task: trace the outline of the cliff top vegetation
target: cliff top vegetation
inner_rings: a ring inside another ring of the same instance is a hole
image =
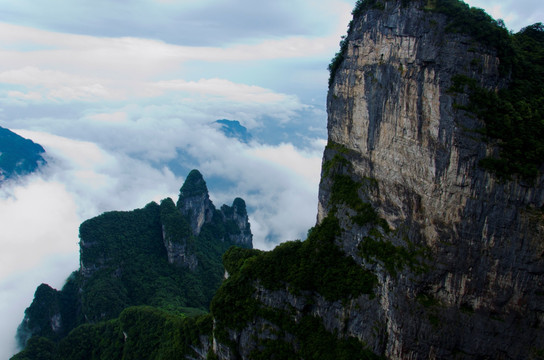
[[[413,2],[419,4],[422,10],[431,13],[446,15],[444,32],[449,33],[458,33],[467,35],[499,58],[499,71],[507,86],[499,91],[478,87],[476,80],[461,76],[454,76],[454,85],[452,89],[459,93],[466,93],[471,97],[469,106],[457,107],[476,115],[485,125],[479,130],[484,140],[498,147],[498,155],[481,160],[479,165],[502,179],[510,179],[518,177],[531,183],[541,171],[544,157],[544,89],[541,85],[544,79],[544,24],[538,23],[528,26],[513,34],[506,29],[502,20],[495,20],[481,9],[471,7],[460,0],[400,0],[401,7],[407,7]],[[346,55],[349,35],[352,31],[353,20],[349,23],[348,36],[342,38],[339,50],[329,65],[329,87],[333,85],[334,78]],[[355,20],[368,11],[384,11],[387,3],[395,0],[358,0],[352,13]]]

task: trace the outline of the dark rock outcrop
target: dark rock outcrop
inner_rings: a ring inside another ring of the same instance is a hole
[[[230,230],[227,236],[229,241],[247,248],[252,248],[252,235],[245,202],[242,198],[235,198],[231,207],[224,205],[221,208],[221,213],[225,223]]]
[[[180,190],[179,198],[176,205],[179,210],[179,214],[169,215],[175,217],[175,222],[170,221],[168,227],[163,220],[163,239],[167,252],[169,263],[181,265],[194,269],[198,264],[198,260],[191,246],[192,239],[198,236],[205,224],[222,228],[216,234],[220,236],[218,240],[248,248],[252,248],[252,236],[245,201],[239,197],[234,200],[232,206],[224,205],[218,211],[210,199],[206,183],[199,170],[191,170]],[[160,206],[172,208],[174,203],[164,201]]]
[[[61,335],[62,327],[62,320],[60,312],[60,303],[58,291],[45,284],[41,284],[36,290],[34,295],[34,299],[32,303],[25,311],[25,317],[23,321],[19,326],[17,334],[19,344],[26,344],[30,337],[37,334],[48,337],[57,338]]]

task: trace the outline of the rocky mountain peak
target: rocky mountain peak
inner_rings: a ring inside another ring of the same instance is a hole
[[[244,200],[236,198],[231,206],[223,205],[221,210],[216,210],[209,197],[205,181],[200,173],[194,169],[182,187],[178,208],[171,198],[165,198],[158,204],[152,201],[143,208],[130,211],[110,211],[83,222],[80,227],[80,268],[69,277],[61,290],[56,290],[45,284],[39,285],[32,303],[25,311],[25,316],[17,332],[20,345],[27,348],[22,353],[41,353],[44,344],[53,350],[52,343],[65,338],[74,329],[80,325],[100,324],[103,320],[120,318],[127,308],[138,305],[147,305],[161,312],[202,314],[207,308],[224,275],[224,269],[221,263],[222,255],[234,245],[243,248],[252,248],[252,237]],[[194,232],[191,221],[197,222],[199,233]],[[73,348],[68,340],[66,349]],[[76,347],[82,344],[76,340]],[[78,331],[87,331],[80,327]],[[126,338],[121,331],[120,336]]]
[[[179,201],[186,198],[205,195],[208,195],[208,189],[205,181],[201,173],[196,169],[190,170],[190,172],[181,188],[180,187]]]
[[[200,262],[206,261],[211,237],[216,236],[216,246],[230,245],[222,257],[227,274],[210,303],[210,313],[196,320],[175,320],[176,327],[148,328],[166,316],[143,309],[134,310],[139,324],[123,323],[114,333],[120,341],[111,345],[96,336],[93,352],[126,354],[134,348],[141,352],[139,358],[155,358],[159,342],[163,357],[246,359],[542,359],[544,355],[544,183],[540,140],[532,133],[541,134],[542,118],[530,113],[544,113],[541,88],[544,59],[543,45],[534,42],[521,32],[513,35],[482,11],[455,0],[358,0],[349,30],[333,63],[327,101],[329,139],[323,155],[317,222],[304,241],[286,241],[270,251],[236,248],[230,244],[245,244],[250,237],[245,204],[240,198],[216,211],[200,173],[192,171],[182,189],[176,208],[172,201],[164,201],[151,229],[158,256],[164,256],[163,240],[176,245],[171,250],[189,249],[195,238],[205,251],[196,252]],[[89,253],[98,262],[123,263],[110,257],[112,247],[97,247],[103,229],[82,235],[82,257]],[[125,275],[115,270],[93,295],[112,289],[115,296],[140,293],[141,281],[124,293],[113,286]],[[114,243],[116,247],[140,238],[143,228],[137,227]],[[173,293],[157,281],[160,298]],[[145,248],[137,264],[148,259],[151,252]],[[540,37],[544,32],[541,25],[533,28]],[[517,158],[508,157],[504,150],[512,149]],[[507,119],[501,116],[508,109],[513,116]],[[120,222],[114,218],[108,224],[114,228]],[[141,247],[154,243],[142,238]],[[502,128],[517,136],[507,138]],[[489,116],[504,119],[496,124]],[[89,336],[81,336],[86,347]]]
[[[195,235],[199,234],[202,227],[205,223],[211,222],[215,208],[209,197],[209,195],[206,183],[202,175],[198,170],[194,169],[188,175],[181,189],[177,203],[177,207],[182,213],[190,218],[190,223],[192,231]]]
[[[249,221],[247,213],[245,201],[240,198],[236,198],[233,202],[232,206],[223,205],[220,210],[225,223],[227,224],[227,228],[232,228],[232,231],[228,231],[228,237],[230,241],[240,246],[247,248],[252,248],[252,235]]]
[[[243,217],[247,216],[247,213],[246,204],[244,200],[240,198],[235,198],[235,199],[232,206],[235,214],[239,215],[239,216]]]

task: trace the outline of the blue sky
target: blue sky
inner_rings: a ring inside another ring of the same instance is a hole
[[[0,188],[0,218],[3,222],[0,243],[0,315],[4,319],[0,333],[0,358],[6,358],[15,351],[12,336],[40,281],[60,287],[68,274],[78,267],[78,226],[83,220],[109,210],[129,210],[169,196],[176,197],[188,169],[199,168],[207,180],[216,207],[240,195],[248,203],[256,246],[267,250],[280,241],[302,238],[315,221],[321,157],[326,137],[326,116],[327,66],[347,28],[355,1],[333,0],[278,0],[271,2],[211,0],[78,0],[70,1],[0,0],[0,124],[45,146],[50,164],[39,174]],[[495,18],[503,18],[512,31],[544,19],[543,5],[535,0],[493,2],[473,0],[469,4],[483,8]],[[224,136],[212,122],[219,119],[239,120],[252,135],[252,142],[245,144]]]

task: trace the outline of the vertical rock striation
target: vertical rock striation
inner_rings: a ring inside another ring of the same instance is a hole
[[[493,92],[509,86],[509,76],[501,62],[502,50],[490,45],[471,29],[453,27],[452,8],[465,6],[453,1],[358,0],[347,37],[342,42],[342,50],[333,62],[328,99],[328,144],[324,153],[318,203],[318,220],[305,242],[285,242],[269,253],[227,252],[223,260],[229,275],[212,302],[215,354],[221,359],[251,359],[257,357],[297,358],[438,359],[527,359],[544,357],[544,210],[544,187],[542,175],[535,177],[533,185],[518,179],[500,180],[479,166],[480,160],[499,152],[493,143],[484,141],[481,130],[485,124],[467,110],[470,98],[458,85],[458,79],[471,79],[474,85]],[[464,8],[477,28],[488,19],[484,13]]]
[[[379,325],[384,342],[374,349],[390,358],[472,358],[519,359],[542,354],[544,347],[543,337],[544,225],[544,187],[540,176],[532,187],[520,180],[499,181],[478,166],[478,161],[497,150],[481,140],[476,131],[484,124],[456,106],[468,103],[468,96],[451,92],[453,76],[460,75],[475,79],[480,87],[495,91],[506,85],[499,72],[500,62],[495,50],[473,40],[470,36],[446,31],[447,16],[430,10],[427,2],[386,1],[380,6],[370,7],[354,18],[347,37],[342,61],[334,74],[327,100],[329,142],[324,154],[322,181],[320,185],[318,223],[334,210],[344,227],[337,243],[360,264],[376,268],[380,280],[377,311],[358,315],[364,327]],[[348,176],[357,183],[373,185],[360,188],[358,194],[363,201],[369,202],[390,228],[377,234],[368,225],[360,226],[349,219],[350,209],[346,204],[332,205],[335,183],[340,175]],[[385,270],[387,263],[367,250],[375,242],[388,243],[408,249],[412,247],[425,250],[427,267],[424,272],[415,272],[408,266],[393,274]]]
[[[198,264],[198,259],[195,252],[194,242],[205,225],[213,228],[214,237],[220,237],[216,240],[248,248],[252,248],[252,235],[244,199],[238,198],[234,199],[232,207],[224,204],[218,211],[210,199],[206,183],[200,172],[195,169],[190,172],[181,188],[176,206],[171,199],[164,199],[161,205],[163,241],[166,249],[169,263],[187,267],[194,271]]]
[[[190,172],[180,190],[180,194],[176,205],[182,214],[189,217],[192,231],[197,236],[205,222],[211,222],[215,208],[209,197],[207,186],[200,172],[195,169]]]

